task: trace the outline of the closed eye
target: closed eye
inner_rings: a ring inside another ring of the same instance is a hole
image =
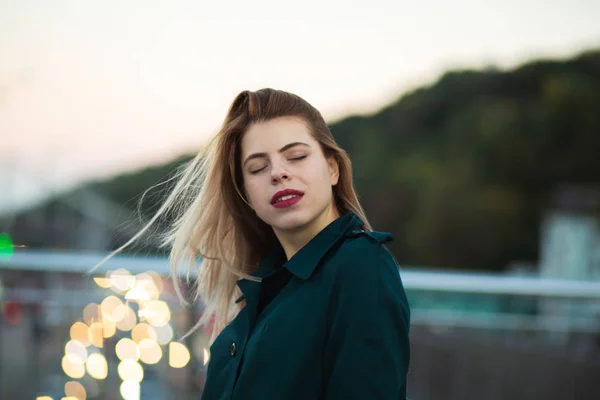
[[[307,157],[306,155],[303,155],[301,156],[288,159],[291,161],[298,161],[306,158]],[[249,172],[252,174],[256,174],[260,172],[266,168],[267,167],[264,167],[259,169],[251,171]]]
[[[251,171],[249,172],[252,174],[256,174],[261,171],[265,169],[267,167],[264,167],[257,170]]]

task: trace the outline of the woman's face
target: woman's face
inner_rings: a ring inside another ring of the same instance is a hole
[[[273,227],[275,232],[297,232],[308,227],[320,229],[339,216],[333,202],[332,186],[338,183],[338,166],[334,159],[326,160],[319,144],[312,136],[306,124],[297,118],[281,117],[269,121],[252,124],[241,139],[241,164],[245,193],[251,206],[261,220]]]

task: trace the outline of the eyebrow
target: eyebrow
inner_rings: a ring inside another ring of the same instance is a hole
[[[305,143],[301,142],[294,142],[287,144],[278,150],[278,153],[282,153],[291,148],[300,145],[305,146],[310,148],[311,146]],[[246,163],[251,160],[257,158],[263,158],[267,157],[267,153],[261,152],[259,153],[254,153],[248,156],[243,163],[244,167]]]

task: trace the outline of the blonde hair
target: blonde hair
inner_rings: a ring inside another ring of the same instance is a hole
[[[365,230],[372,230],[356,195],[353,183],[351,162],[346,152],[338,146],[320,112],[299,96],[286,92],[267,88],[256,91],[242,91],[235,99],[231,105],[220,130],[203,151],[181,169],[175,178],[177,182],[165,201],[148,223],[130,240],[107,256],[98,266],[141,236],[162,217],[169,213],[175,213],[175,220],[161,242],[163,247],[170,247],[169,262],[176,292],[180,300],[185,303],[179,287],[178,272],[183,263],[188,281],[191,270],[195,270],[197,274],[193,301],[200,299],[205,305],[203,315],[186,336],[215,317],[215,324],[210,341],[235,317],[244,304],[234,302],[241,294],[236,284],[240,278],[259,280],[250,275],[278,241],[271,227],[258,218],[249,205],[244,193],[241,166],[241,138],[251,124],[270,120],[280,117],[297,117],[305,122],[327,158],[334,157],[339,167],[339,181],[333,188],[333,195],[338,212],[342,214],[353,212],[363,220]]]

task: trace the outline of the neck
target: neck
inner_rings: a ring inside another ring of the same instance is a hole
[[[292,258],[295,254],[320,232],[332,222],[339,218],[340,215],[336,207],[330,206],[308,223],[292,231],[282,231],[274,229],[274,232],[284,251],[288,260]]]

